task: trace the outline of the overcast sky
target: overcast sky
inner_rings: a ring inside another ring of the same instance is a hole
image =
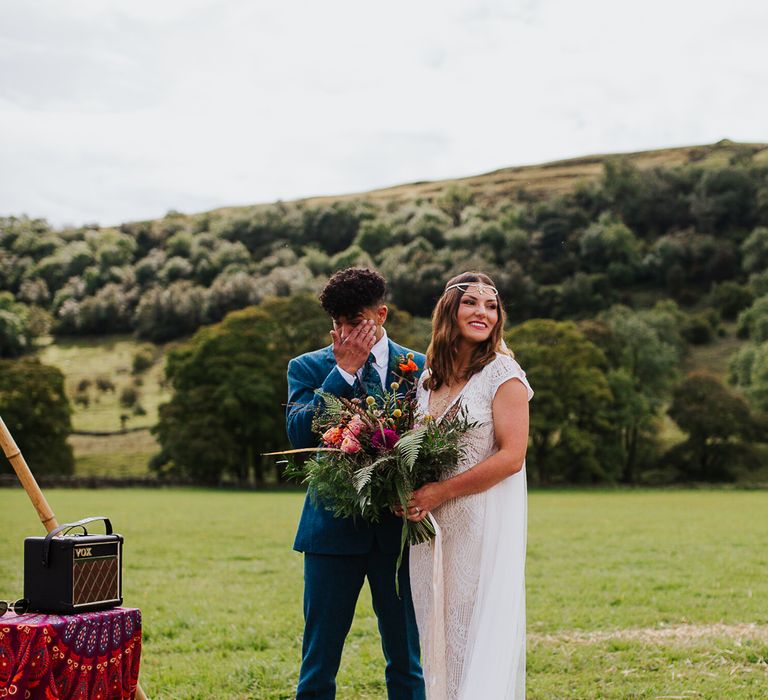
[[[323,194],[354,192],[411,181],[472,175],[503,167],[582,155],[714,142],[720,139],[768,142],[768,4],[762,0],[507,0],[389,0],[385,2],[341,0],[0,0],[0,214],[41,216],[58,225],[98,222],[104,225],[164,215],[170,208],[191,213],[229,204],[247,204]]]

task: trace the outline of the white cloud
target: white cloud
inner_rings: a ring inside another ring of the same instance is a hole
[[[768,7],[746,0],[723,4],[652,0],[639,4],[604,0],[448,1],[393,2],[375,5],[348,0],[260,2],[233,0],[201,1],[38,0],[34,3],[9,0],[0,11],[0,212],[45,216],[57,224],[96,221],[108,223],[162,215],[168,208],[196,211],[222,205],[364,190],[405,181],[466,175],[507,166],[581,154],[710,142],[725,138],[766,141],[766,62],[763,36]]]

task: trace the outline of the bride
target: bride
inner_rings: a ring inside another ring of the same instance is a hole
[[[432,338],[427,354],[427,368],[419,382],[417,397],[420,410],[438,420],[458,402],[476,425],[464,438],[464,453],[457,470],[442,481],[427,484],[415,491],[407,506],[407,517],[413,521],[431,518],[438,534],[434,541],[410,548],[410,573],[412,594],[423,652],[423,663],[428,700],[522,700],[525,695],[525,611],[526,493],[525,456],[528,438],[528,403],[533,393],[519,364],[511,356],[503,342],[504,311],[494,283],[487,275],[467,272],[450,279],[432,314]]]

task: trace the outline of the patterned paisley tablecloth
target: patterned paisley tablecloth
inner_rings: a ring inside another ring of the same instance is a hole
[[[47,615],[32,613],[18,616],[9,613],[0,618],[0,699],[11,698],[15,700],[120,700],[134,698],[138,680],[141,646],[141,614],[138,609],[116,608],[111,610],[71,615]]]

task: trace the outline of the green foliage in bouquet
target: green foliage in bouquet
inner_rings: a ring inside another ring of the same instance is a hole
[[[313,502],[333,512],[336,517],[360,517],[369,522],[377,522],[396,505],[407,504],[413,492],[424,484],[444,478],[456,469],[463,452],[461,438],[473,427],[459,401],[439,421],[428,415],[420,415],[417,408],[415,381],[404,376],[378,398],[370,396],[363,400],[342,398],[317,390],[322,403],[313,420],[313,429],[321,438],[322,446],[289,451],[281,454],[312,453],[302,465],[290,464],[285,474],[307,484]],[[404,513],[401,545],[423,543],[435,536],[435,530],[429,518],[416,522],[409,521]],[[399,367],[406,376],[417,369],[411,357],[402,359]]]
[[[310,488],[311,497],[339,517],[361,517],[370,522],[376,522],[396,504],[407,503],[413,491],[426,483],[440,480],[455,470],[462,453],[460,439],[472,426],[459,404],[439,421],[417,414],[412,403],[399,398],[395,392],[385,394],[382,404],[367,405],[365,410],[359,403],[318,392],[325,402],[325,408],[315,417],[314,430],[332,439],[336,430],[343,432],[357,415],[364,426],[356,436],[360,448],[352,441],[334,450],[327,441],[327,448],[307,460],[301,467],[292,469],[292,476],[301,478]],[[411,544],[425,541],[435,534],[427,519],[418,523],[407,522]],[[392,416],[399,408],[401,415]],[[406,419],[399,426],[398,419]],[[397,429],[406,426],[404,431]]]

